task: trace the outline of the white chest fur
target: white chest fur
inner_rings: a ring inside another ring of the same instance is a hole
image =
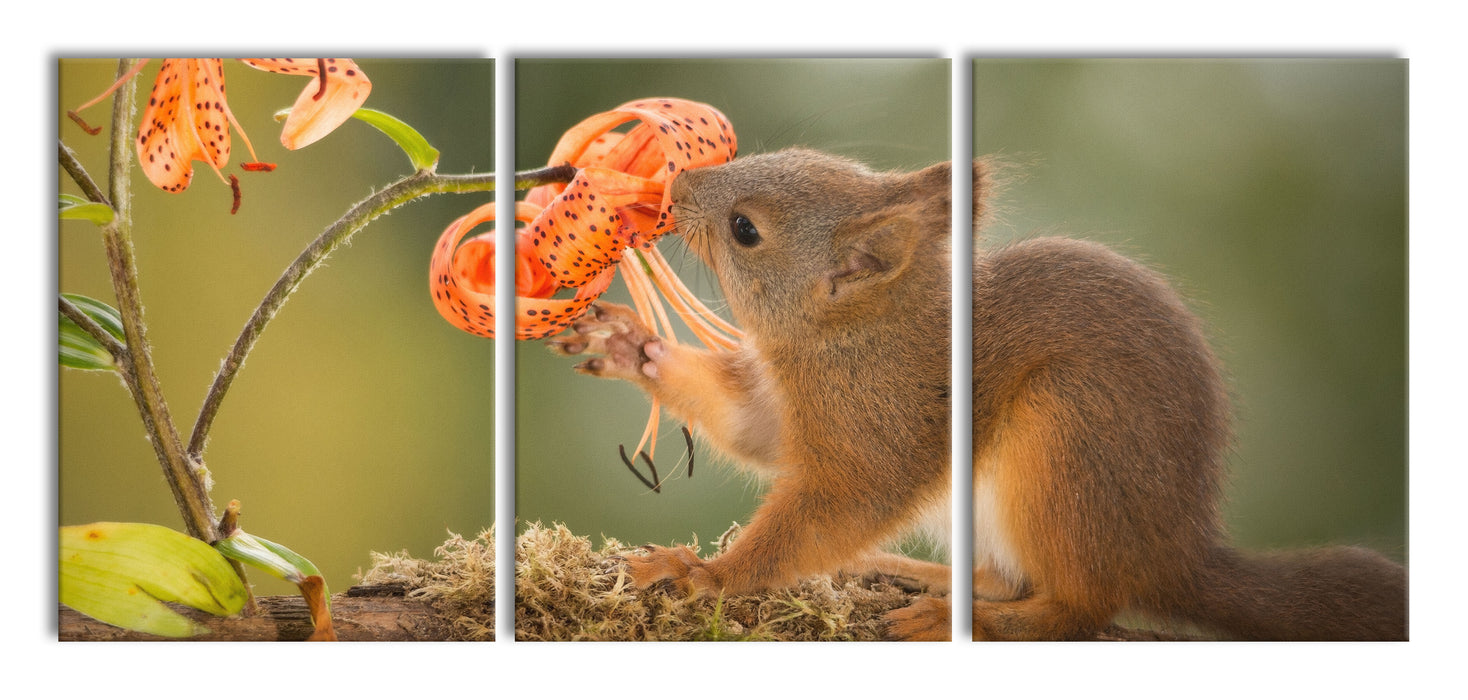
[[[974,486],[974,569],[987,569],[997,574],[1008,582],[1015,583],[1023,581],[1025,577],[1007,529],[996,490],[992,482],[976,474]]]

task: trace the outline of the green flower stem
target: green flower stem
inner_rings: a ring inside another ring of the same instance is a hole
[[[288,297],[310,273],[324,261],[329,254],[377,217],[413,199],[436,193],[460,193],[494,191],[493,174],[463,175],[440,175],[425,169],[396,182],[353,207],[312,242],[284,272],[253,313],[221,367],[206,395],[188,445],[188,454],[200,460],[210,430],[224,397],[251,350],[266,326]],[[565,165],[516,173],[516,189],[521,190],[544,184],[570,182],[578,169]]]
[[[109,199],[117,216],[102,228],[103,239],[128,351],[123,365],[142,419],[190,535],[206,542],[214,541],[215,514],[208,493],[208,476],[203,464],[187,455],[171,417],[153,365],[144,325],[131,234],[131,193],[129,172],[134,148],[136,81],[128,81],[118,89],[113,102],[111,139],[109,159]],[[134,60],[122,59],[119,63],[119,77],[126,74]]]
[[[310,244],[283,273],[253,313],[221,367],[207,393],[189,443],[188,452],[195,460],[201,458],[208,434],[225,394],[265,327],[299,284],[326,259],[329,254],[377,217],[416,198],[437,193],[461,193],[494,191],[494,174],[464,175],[439,175],[427,170],[420,170],[358,203]]]

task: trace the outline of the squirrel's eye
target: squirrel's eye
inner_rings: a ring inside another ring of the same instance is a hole
[[[761,237],[757,228],[747,217],[735,213],[730,220],[730,226],[731,232],[736,242],[745,247],[751,247],[760,242]]]

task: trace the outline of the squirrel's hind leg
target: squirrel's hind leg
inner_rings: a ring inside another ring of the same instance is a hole
[[[951,641],[951,601],[949,597],[922,596],[916,599],[911,605],[889,612],[883,618],[887,625],[885,635],[887,639],[897,641]]]

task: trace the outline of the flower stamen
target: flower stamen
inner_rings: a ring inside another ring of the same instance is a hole
[[[111,95],[123,84],[137,75],[148,61],[148,59],[140,59],[131,68],[100,95],[72,110],[67,111],[67,115],[85,131],[90,135],[96,135],[100,133],[102,127],[92,127],[83,120],[79,112],[96,104]]]

